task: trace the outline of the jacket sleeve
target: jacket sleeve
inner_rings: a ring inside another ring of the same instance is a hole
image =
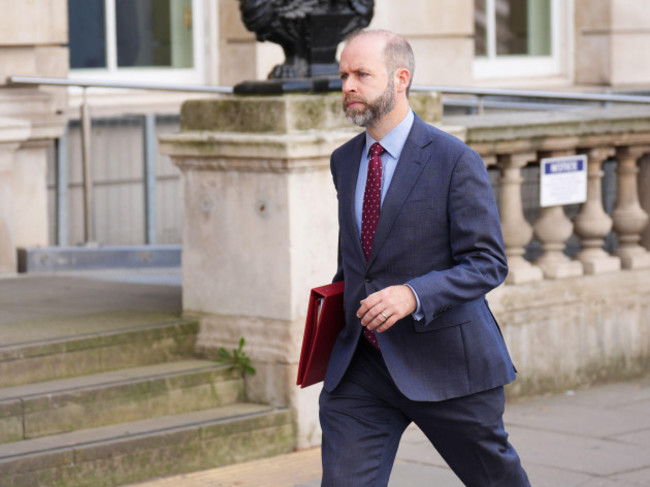
[[[455,161],[451,174],[447,206],[449,238],[452,264],[448,269],[435,270],[410,280],[406,283],[415,290],[421,302],[425,325],[429,324],[441,314],[463,303],[477,299],[502,283],[507,274],[507,262],[505,254],[498,211],[486,169],[479,155],[467,147]]]

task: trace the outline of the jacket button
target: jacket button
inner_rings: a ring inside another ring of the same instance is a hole
[[[367,276],[365,278],[365,282],[368,283],[372,282],[372,278]]]

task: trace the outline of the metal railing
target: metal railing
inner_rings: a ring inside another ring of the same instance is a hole
[[[550,101],[561,100],[575,102],[594,102],[602,104],[606,106],[612,103],[639,104],[650,104],[650,96],[603,93],[571,93],[552,91],[526,90],[493,89],[457,87],[438,85],[413,85],[411,89],[417,92],[425,92],[436,91],[443,94],[464,95],[470,95],[476,97],[478,104],[478,114],[483,114],[486,104],[486,97],[504,97],[513,98],[546,100]]]
[[[15,85],[40,85],[82,88],[82,93],[80,109],[82,160],[84,236],[85,244],[94,243],[92,209],[92,187],[90,162],[91,134],[91,123],[87,90],[93,88],[136,90],[158,90],[162,91],[215,94],[233,94],[233,87],[223,86],[160,84],[87,80],[74,80],[62,78],[10,76],[8,82]],[[508,103],[486,100],[490,97],[525,100],[544,100],[546,110],[550,107],[549,102],[559,100],[568,102],[593,103],[608,105],[614,103],[639,104],[650,104],[650,96],[603,93],[570,93],[554,91],[519,90],[474,88],[437,85],[412,85],[412,92],[439,92],[444,95],[466,95],[475,97],[476,102],[468,105],[468,101],[444,99],[442,104],[471,106],[475,105],[478,114],[483,114],[487,106],[502,108],[513,108],[517,106],[531,106],[531,103]],[[145,177],[145,207],[150,209],[145,212],[145,220],[146,243],[155,243],[153,220],[155,214],[154,191],[151,177]],[[153,169],[155,149],[155,123],[153,115],[145,116],[145,132],[149,134],[145,139],[145,175],[151,175]]]

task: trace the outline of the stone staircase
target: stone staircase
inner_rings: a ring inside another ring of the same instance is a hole
[[[245,402],[243,378],[227,366],[193,358],[192,353],[197,331],[197,323],[183,320],[170,320],[129,327],[118,327],[87,333],[0,346],[0,486],[5,487],[116,486],[156,477],[214,467],[291,451],[294,445],[292,421],[288,410]]]

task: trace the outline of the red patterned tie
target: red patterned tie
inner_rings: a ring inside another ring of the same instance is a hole
[[[366,185],[364,195],[362,214],[361,239],[362,247],[367,261],[369,260],[379,217],[381,204],[382,166],[381,155],[386,150],[377,142],[371,144]],[[364,336],[375,348],[379,349],[375,333],[364,327]]]

